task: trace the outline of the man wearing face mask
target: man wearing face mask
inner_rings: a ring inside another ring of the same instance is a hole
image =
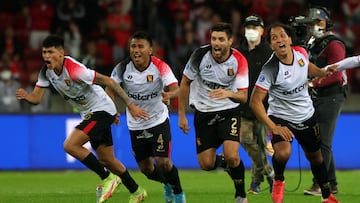
[[[338,71],[329,77],[321,79],[313,79],[309,84],[311,94],[317,115],[318,121],[320,127],[321,145],[321,149],[326,167],[328,171],[331,191],[334,194],[338,193],[336,174],[336,170],[332,148],[332,142],[337,119],[340,114],[342,107],[346,97],[346,90],[347,80],[345,71]],[[325,67],[326,65],[335,63],[345,58],[345,45],[339,37],[329,30],[333,29],[333,24],[330,19],[328,9],[321,7],[310,8],[309,17],[313,22],[311,33],[312,37],[310,40],[308,51],[310,56],[310,61],[317,65],[319,67]],[[313,177],[313,183],[311,187],[303,192],[306,195],[321,195],[321,191],[317,182]]]
[[[252,160],[252,179],[248,193],[252,194],[256,194],[260,193],[260,183],[264,181],[264,175],[266,176],[271,193],[274,173],[273,169],[268,160],[266,154],[266,147],[268,131],[262,123],[258,121],[249,106],[248,100],[245,105],[240,106],[242,114],[241,115],[242,122],[241,131],[241,144]],[[272,51],[267,41],[262,37],[264,30],[264,24],[262,19],[254,14],[245,19],[244,25],[245,29],[245,39],[240,42],[238,49],[246,58],[248,62],[249,72],[249,85],[248,94],[250,95],[264,63],[267,61],[272,53]],[[265,105],[267,108],[267,99]]]

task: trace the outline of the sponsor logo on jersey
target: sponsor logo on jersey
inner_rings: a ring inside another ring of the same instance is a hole
[[[152,99],[158,96],[158,93],[157,92],[153,92],[147,95],[142,95],[139,93],[131,93],[129,92],[127,93],[129,97],[135,99],[133,100],[137,100],[146,101]]]
[[[285,95],[288,95],[298,93],[305,89],[307,86],[307,84],[305,83],[289,91],[285,91],[281,94]]]
[[[71,86],[71,81],[67,79],[64,80],[67,86]]]
[[[233,76],[234,74],[234,70],[232,69],[228,69],[227,72],[228,76]]]
[[[305,64],[304,62],[303,59],[299,59],[298,62],[298,63],[302,68]]]
[[[153,75],[147,75],[147,82],[153,82]]]
[[[205,80],[202,80],[203,84],[210,88],[211,89],[216,89],[220,88],[224,89],[228,87],[228,86],[223,85],[209,81]]]
[[[64,99],[67,100],[71,99],[72,100],[76,102],[78,102],[86,99],[87,98],[83,95],[77,96],[79,97],[72,98],[66,95],[64,95]]]

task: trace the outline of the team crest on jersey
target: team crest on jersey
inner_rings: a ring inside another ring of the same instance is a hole
[[[147,75],[147,82],[153,82],[153,75]]]
[[[71,86],[71,84],[70,80],[66,79],[64,80],[67,86]]]
[[[234,70],[232,69],[228,69],[227,74],[228,72],[228,76],[233,76],[234,74]]]
[[[302,68],[305,64],[304,62],[303,59],[299,59],[298,62],[298,63]]]
[[[91,112],[89,113],[84,116],[84,120],[88,120],[91,119],[93,113]]]

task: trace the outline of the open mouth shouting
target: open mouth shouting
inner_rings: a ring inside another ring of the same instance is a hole
[[[48,68],[51,68],[51,64],[50,60],[45,60],[44,62]]]

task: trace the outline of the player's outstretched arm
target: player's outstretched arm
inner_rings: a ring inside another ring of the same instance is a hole
[[[42,88],[35,86],[34,90],[30,93],[28,93],[25,89],[21,88],[17,89],[15,95],[16,93],[16,98],[20,100],[24,100],[28,102],[29,103],[36,105],[41,103],[43,96],[46,90],[45,88]]]
[[[339,66],[338,67],[337,66],[336,71],[344,70],[353,68],[360,67],[360,55],[355,56],[349,57],[348,57],[336,63],[334,63]],[[333,65],[335,65],[334,64],[330,64],[330,65],[325,66],[325,69],[327,69]]]
[[[96,73],[95,79],[95,83],[101,85],[102,85],[109,89],[108,91],[112,92],[119,96],[123,102],[124,102],[132,116],[136,119],[139,118],[144,119],[148,119],[149,115],[147,111],[135,105],[120,86],[120,85],[116,83],[113,79],[107,76],[103,75],[99,73]],[[113,94],[112,96],[109,97],[113,97]]]

